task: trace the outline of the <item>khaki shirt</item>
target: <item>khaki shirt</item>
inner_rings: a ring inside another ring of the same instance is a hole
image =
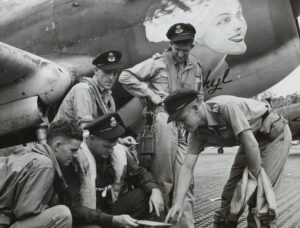
[[[243,131],[251,129],[254,133],[258,131],[262,125],[262,117],[269,109],[268,104],[252,99],[241,98],[227,95],[219,96],[210,99],[203,104],[204,110],[201,114],[206,116],[207,122],[207,127],[199,127],[195,132],[190,134],[188,140],[189,143],[188,148],[188,153],[197,154],[204,150],[205,146],[234,146],[239,145],[238,136]]]
[[[123,86],[126,90],[134,96],[141,97],[147,97],[147,89],[150,88],[163,99],[170,94],[169,79],[168,80],[169,74],[164,58],[162,54],[157,53],[153,57],[142,62],[136,65],[131,68],[124,70],[119,77],[119,81]],[[203,95],[202,80],[202,70],[197,62],[193,56],[189,55],[186,66],[182,67],[176,64],[174,59],[174,63],[177,70],[177,75],[173,75],[183,83],[182,88],[184,85],[184,83],[191,83],[195,90],[201,83],[201,92]],[[188,72],[193,70],[197,73],[193,74],[194,78],[187,78]]]
[[[72,88],[66,96],[61,104],[57,113],[54,119],[54,122],[61,119],[72,120],[77,120],[79,125],[83,122],[88,122],[103,114],[102,110],[99,110],[96,100],[96,95],[93,91],[89,84],[84,82],[81,82],[72,87]],[[104,90],[94,76],[93,79],[99,89],[99,91],[102,96],[103,101],[106,102],[108,109],[110,108],[114,109],[114,107],[109,107],[109,104],[107,103],[112,95],[111,94],[111,90],[107,91]]]

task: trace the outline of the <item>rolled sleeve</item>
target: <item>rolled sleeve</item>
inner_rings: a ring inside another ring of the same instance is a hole
[[[240,133],[246,130],[252,129],[245,115],[241,109],[238,104],[234,103],[229,103],[224,106],[225,115],[226,115],[228,121],[231,126],[233,132],[237,139]]]
[[[196,89],[199,93],[199,98],[202,100],[200,101],[204,101],[204,96],[203,81],[203,73],[201,65],[198,65],[199,70],[199,74],[197,74],[196,79],[197,87]]]
[[[148,87],[148,83],[145,81],[147,81],[157,73],[156,71],[157,71],[155,67],[155,58],[151,58],[147,60],[138,64],[131,68],[125,70],[120,74],[119,81],[127,91],[133,95],[133,96],[144,97],[148,95],[147,91]]]

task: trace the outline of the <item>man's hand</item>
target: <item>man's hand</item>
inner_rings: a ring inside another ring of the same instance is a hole
[[[175,220],[175,222],[179,222],[183,212],[183,208],[182,204],[180,204],[176,202],[171,208],[168,213],[166,217],[165,222],[166,223],[171,219],[170,223],[171,222],[172,224]]]
[[[162,103],[162,100],[160,96],[156,94],[155,95],[150,97],[151,100],[153,104],[157,105]]]
[[[157,216],[159,217],[160,216],[160,212],[163,212],[164,208],[164,203],[162,195],[160,190],[156,188],[154,188],[153,190],[152,188],[152,193],[149,200],[149,206],[150,214],[153,210],[153,207],[155,211]]]
[[[136,140],[131,136],[128,136],[124,138],[120,138],[119,137],[118,142],[123,145],[130,147],[129,146],[137,144]]]
[[[162,103],[163,101],[159,95],[155,93],[150,89],[148,87],[147,92],[147,94],[153,104],[157,105]]]
[[[84,175],[86,175],[88,171],[89,167],[89,162],[87,158],[79,148],[78,152],[77,152],[73,155],[74,161],[75,172],[76,170],[77,172],[79,168],[81,172]]]
[[[137,220],[128,215],[119,215],[117,216],[113,216],[113,217],[112,221],[114,225],[121,227],[136,227],[140,226],[136,223]]]

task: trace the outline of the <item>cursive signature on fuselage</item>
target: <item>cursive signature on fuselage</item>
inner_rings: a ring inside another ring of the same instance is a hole
[[[227,69],[224,73],[222,77],[220,78],[210,80],[211,73],[210,69],[209,71],[203,82],[203,88],[206,89],[207,89],[208,94],[212,94],[216,92],[218,90],[222,90],[224,85],[232,82],[233,80],[227,78],[229,74],[230,69]]]

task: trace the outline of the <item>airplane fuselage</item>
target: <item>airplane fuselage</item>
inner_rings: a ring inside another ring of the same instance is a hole
[[[41,56],[46,56],[54,60],[68,56],[93,56],[106,49],[118,49],[122,51],[126,66],[131,66],[149,57],[156,52],[160,52],[167,47],[168,42],[151,42],[145,33],[145,19],[151,7],[162,7],[161,0],[144,1],[110,0],[80,0],[76,1],[64,0],[35,0],[30,3],[13,0],[2,2],[1,12],[0,33],[0,41],[17,47]],[[201,55],[201,49],[194,50],[194,54],[198,56],[204,63],[204,87],[208,97],[220,94],[230,94],[249,97],[253,96],[275,84],[287,75],[299,65],[299,38],[297,32],[295,20],[289,1],[275,0],[254,0],[250,1],[242,0],[243,13],[248,26],[245,41],[247,48],[246,53],[235,55],[227,55],[226,60],[228,67],[214,75],[211,74],[213,69],[206,67],[206,57]],[[81,67],[92,67],[87,64]]]
[[[119,49],[122,53],[122,60],[127,68],[150,57],[157,52],[161,52],[168,47],[168,41],[164,35],[169,24],[181,21],[192,23],[198,32],[203,28],[197,22],[198,14],[201,18],[200,6],[201,2],[189,4],[190,1],[176,0],[163,1],[159,0],[50,0],[33,0],[29,1],[11,0],[1,0],[0,5],[0,41],[54,62],[68,70],[72,78],[64,81],[74,83],[79,77],[92,75],[93,71],[91,60],[97,54],[108,49]],[[274,0],[240,0],[244,22],[243,29],[240,21],[240,30],[244,29],[244,36],[238,34],[230,37],[226,42],[230,41],[232,45],[244,43],[245,47],[241,52],[220,51],[201,42],[201,38],[197,39],[192,53],[202,65],[204,78],[203,84],[206,98],[223,94],[251,97],[267,89],[281,80],[296,68],[300,62],[299,38],[293,10],[290,1]],[[40,94],[32,90],[26,83],[20,84],[20,80],[27,81],[26,75],[9,73],[0,65],[0,97],[7,93],[14,88],[31,90],[29,92],[16,93],[8,99],[0,99],[0,105],[26,98],[36,95],[43,98]],[[115,85],[114,96],[119,108],[131,98],[121,89],[120,85]],[[60,101],[71,85],[65,84],[65,91],[60,91],[59,96],[43,101],[48,105]],[[50,94],[52,88],[42,94]],[[191,16],[194,20],[187,20]],[[23,86],[27,88],[19,88]]]

